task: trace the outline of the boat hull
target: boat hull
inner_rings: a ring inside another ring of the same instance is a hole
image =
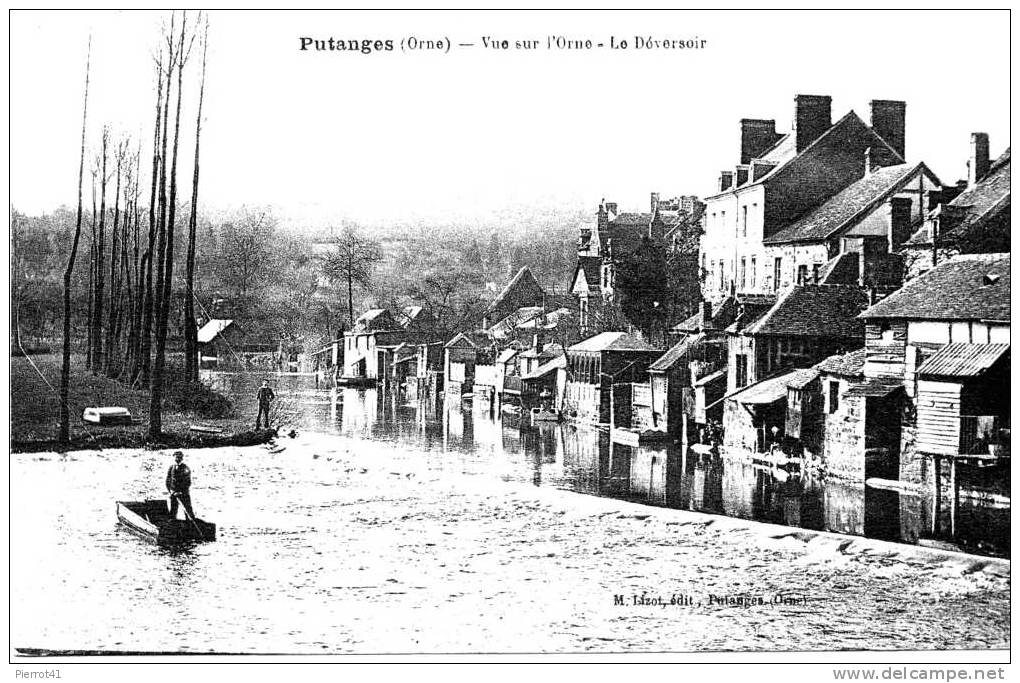
[[[156,499],[136,502],[117,501],[117,516],[122,525],[131,532],[151,542],[163,545],[170,545],[195,542],[206,542],[216,540],[216,525],[199,519],[193,520],[179,520],[170,517],[166,499]]]

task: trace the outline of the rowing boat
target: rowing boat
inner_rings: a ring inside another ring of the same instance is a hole
[[[197,541],[214,541],[216,537],[216,525],[199,519],[191,520],[181,520],[170,517],[167,499],[127,502],[117,501],[117,516],[121,523],[130,531],[150,541],[161,544],[176,544]]]

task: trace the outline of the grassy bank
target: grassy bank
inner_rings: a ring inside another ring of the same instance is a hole
[[[85,367],[83,357],[72,356],[69,401],[71,420],[71,448],[129,447],[146,445],[149,413],[149,391],[130,388],[110,378],[93,375]],[[59,420],[59,391],[61,363],[58,353],[11,358],[11,437],[13,451],[57,450],[56,438]],[[163,438],[153,446],[192,447],[232,445],[251,445],[267,441],[273,434],[268,431],[252,432],[250,416],[238,416],[224,397],[217,397],[207,390],[200,392],[204,399],[196,402],[194,393],[182,387],[172,387],[164,404],[163,417]],[[141,423],[135,425],[102,427],[85,423],[80,419],[84,408],[94,406],[123,406]],[[223,433],[214,435],[191,432],[189,426],[197,423],[222,429]],[[197,405],[198,411],[189,409]]]

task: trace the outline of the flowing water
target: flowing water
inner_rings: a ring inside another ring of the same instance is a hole
[[[467,652],[1008,647],[1009,573],[982,561],[934,562],[891,551],[880,555],[823,537],[783,534],[763,537],[745,522],[690,521],[652,507],[674,508],[811,529],[910,541],[929,527],[931,511],[926,501],[671,449],[620,446],[596,430],[553,424],[530,427],[480,406],[406,407],[376,390],[317,391],[310,376],[284,376],[276,383],[277,412],[300,432],[272,447],[202,449],[189,452],[196,513],[219,526],[217,542],[169,550],[145,543],[117,524],[114,501],[160,497],[170,453],[132,450],[12,455],[11,637],[14,647],[135,652],[209,651],[250,653]],[[960,508],[956,529],[1008,552],[1008,510]],[[690,597],[679,612],[615,604],[614,597],[645,593]],[[726,600],[780,595],[808,596],[805,604],[778,609],[727,606]],[[241,401],[253,396],[257,378],[223,374],[211,378]]]

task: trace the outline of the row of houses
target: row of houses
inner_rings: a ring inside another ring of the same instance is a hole
[[[343,341],[343,377],[398,382],[412,398],[430,390],[453,400],[473,399],[503,410],[533,409],[548,417],[599,426],[622,444],[661,440],[717,449],[724,454],[819,463],[835,476],[955,490],[960,467],[999,469],[1009,454],[1009,261],[1010,151],[991,159],[987,134],[973,133],[967,179],[947,186],[925,162],[907,162],[905,102],[873,100],[868,123],[852,111],[832,123],[830,97],[797,95],[791,132],[777,133],[774,120],[744,119],[740,121],[739,163],[719,175],[718,192],[701,200],[689,195],[664,200],[652,193],[649,213],[622,213],[616,203],[601,201],[591,225],[581,227],[569,299],[548,294],[526,267],[520,270],[493,301],[477,326],[447,339],[427,339],[410,323],[379,311],[366,312]],[[619,295],[616,274],[621,260],[648,243],[668,251],[691,315],[670,327],[667,344],[652,344],[633,328],[602,315]]]

